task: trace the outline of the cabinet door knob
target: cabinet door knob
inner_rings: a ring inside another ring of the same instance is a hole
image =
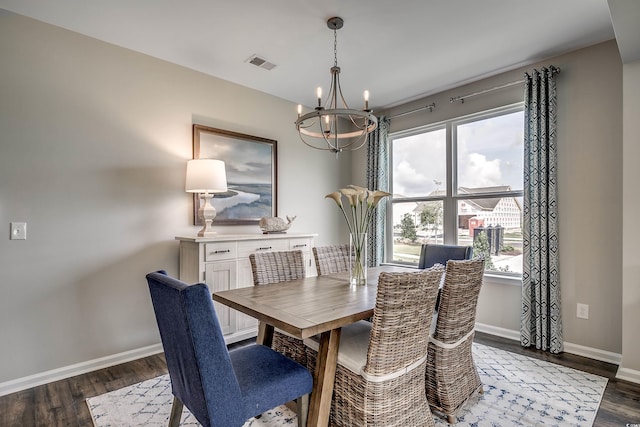
[[[231,251],[228,249],[226,250],[217,250],[213,252],[213,254],[228,253]]]
[[[305,247],[308,245],[306,244],[298,244],[293,246],[295,247],[293,248],[298,248]]]
[[[272,249],[272,246],[268,246],[270,247],[260,247],[256,250],[267,250]]]

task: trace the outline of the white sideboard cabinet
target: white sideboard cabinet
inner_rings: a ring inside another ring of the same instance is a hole
[[[187,283],[205,282],[212,292],[244,287],[253,286],[253,279],[249,258],[250,254],[259,252],[301,250],[305,260],[305,271],[307,276],[315,276],[317,273],[312,251],[316,234],[301,234],[288,233],[284,234],[256,234],[220,235],[213,237],[175,237],[180,243],[180,255],[179,276],[181,280]],[[257,320],[228,307],[214,302],[215,307],[227,344],[255,336],[257,332]]]

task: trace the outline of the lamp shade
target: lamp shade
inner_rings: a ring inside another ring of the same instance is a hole
[[[222,160],[208,159],[194,159],[188,161],[187,165],[185,191],[192,193],[219,193],[227,191],[227,184],[226,177],[225,164]]]

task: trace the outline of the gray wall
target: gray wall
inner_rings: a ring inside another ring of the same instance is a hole
[[[622,63],[614,40],[547,60],[541,63],[508,72],[464,86],[420,99],[382,112],[390,116],[436,102],[436,109],[430,114],[428,110],[391,120],[391,132],[407,129],[512,103],[521,102],[523,98],[523,85],[514,86],[452,104],[449,98],[491,88],[522,79],[526,70],[551,64],[562,68],[558,80],[558,137],[560,233],[560,274],[564,338],[568,343],[617,354],[622,352],[622,111]],[[486,279],[479,301],[478,322],[505,331],[520,331],[521,287]],[[589,320],[576,318],[576,306],[578,302],[590,305]],[[363,168],[364,158],[359,153],[353,163]]]
[[[0,384],[7,381],[159,343],[144,274],[160,267],[178,275],[178,235],[193,235],[191,196],[184,192],[186,161],[192,154],[192,122],[277,140],[279,215],[298,215],[290,232],[318,232],[318,244],[349,241],[337,208],[323,196],[350,182],[350,155],[336,161],[335,156],[303,146],[293,126],[297,106],[287,101],[14,14],[0,12],[0,294],[0,337],[1,349]],[[9,222],[27,221],[29,238],[25,241],[9,241]],[[216,227],[220,233],[261,232],[255,227]]]

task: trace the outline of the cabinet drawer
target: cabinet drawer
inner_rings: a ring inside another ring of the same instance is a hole
[[[288,239],[263,239],[259,240],[245,241],[238,242],[238,254],[239,258],[247,258],[250,254],[258,252],[277,251],[285,251],[289,250],[289,246]]]
[[[310,238],[294,238],[289,240],[289,250],[300,250],[304,252],[310,252],[312,247]]]
[[[205,261],[211,261],[227,259],[233,259],[237,257],[237,247],[235,242],[220,242],[216,243],[209,243],[205,244]]]

